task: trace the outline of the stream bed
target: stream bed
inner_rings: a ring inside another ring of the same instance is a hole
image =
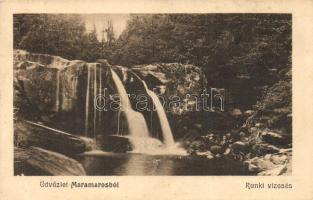
[[[133,153],[115,153],[99,151],[99,152],[88,153],[78,156],[77,159],[84,167],[87,175],[93,175],[97,176],[104,175],[118,175],[122,176],[129,175],[146,175],[150,176],[167,175],[253,175],[242,162],[226,158],[212,159],[208,159],[205,157],[178,155],[156,155]]]

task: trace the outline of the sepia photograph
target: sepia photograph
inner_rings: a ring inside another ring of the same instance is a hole
[[[121,14],[62,14],[19,13],[13,15],[13,48],[14,168],[14,176],[161,176],[291,176],[292,174],[292,15],[283,13],[268,14],[262,13],[214,14],[210,13],[148,14],[125,13]]]

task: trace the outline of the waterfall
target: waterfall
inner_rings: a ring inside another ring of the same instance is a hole
[[[60,92],[60,69],[57,69],[56,78],[56,106],[55,104],[56,108],[56,112],[60,111],[59,110],[59,106],[60,102],[59,98]]]
[[[72,97],[76,98],[77,96],[77,89],[78,79],[77,75],[76,75],[72,77],[72,87],[71,85],[72,91],[72,95],[71,93]]]
[[[85,136],[88,136],[88,128],[89,122],[88,124],[89,116],[89,95],[90,79],[90,66],[88,62],[87,67],[87,79],[86,94],[86,98],[85,113]]]
[[[163,107],[157,95],[152,91],[148,88],[144,80],[142,80],[142,82],[147,93],[151,98],[155,106],[160,123],[163,136],[163,141],[166,146],[171,146],[175,145],[175,143],[171,129],[165,112]]]
[[[93,84],[94,88],[94,99],[96,98],[97,94],[97,64],[94,64],[94,86]],[[96,134],[96,130],[97,126],[96,122],[97,114],[97,110],[95,104],[94,106],[93,125],[93,135],[95,139]]]
[[[99,95],[102,95],[102,90],[101,92],[102,88],[102,72],[101,71],[102,67],[100,64],[99,73]],[[99,114],[98,119],[98,125],[100,126],[99,128],[101,131],[102,126],[101,125],[101,116],[102,112],[101,111],[97,114]]]
[[[128,127],[129,135],[133,137],[150,138],[149,133],[146,122],[142,114],[139,112],[133,110],[127,93],[121,80],[114,70],[111,69],[112,77],[113,80],[116,86],[120,101],[121,106],[120,109],[123,113],[126,119]],[[136,145],[135,148],[139,148],[140,145]]]

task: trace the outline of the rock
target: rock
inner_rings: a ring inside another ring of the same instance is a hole
[[[262,123],[257,123],[256,122],[255,127],[260,128],[264,128],[266,126]]]
[[[37,147],[19,148],[15,147],[14,150],[14,174],[16,175],[20,174],[31,175],[42,175],[65,176],[82,176],[86,175],[83,166],[75,160],[64,155]]]
[[[198,124],[194,124],[193,126],[198,129],[201,130],[203,128],[202,124],[196,123]]]
[[[122,153],[133,150],[132,147],[131,143],[128,137],[113,135],[109,135],[111,136],[105,136],[102,141],[101,149],[107,151]]]
[[[94,109],[94,100],[97,93],[94,92],[96,86],[100,93],[99,87],[107,88],[110,93],[114,88],[111,80],[110,67],[108,63],[103,61],[100,63],[89,63],[78,60],[67,60],[57,56],[42,54],[31,53],[20,50],[14,50],[14,106],[20,109],[18,113],[23,119],[41,120],[60,130],[76,134],[81,134],[82,130],[86,130],[87,134],[92,137],[98,131],[102,133],[101,126],[106,123],[106,118],[112,118],[112,113],[108,112],[102,112],[100,117],[104,120],[100,122],[98,126],[93,127],[92,117],[89,117],[89,123],[85,122],[86,116],[84,111],[88,108],[89,115],[92,116],[98,111]],[[89,105],[86,104],[87,95],[89,98]],[[90,125],[87,127],[84,125]]]
[[[94,139],[86,137],[79,137],[81,140],[82,141],[85,143],[85,151],[90,151],[99,149],[99,145],[98,147],[96,139]]]
[[[246,136],[246,133],[244,132],[240,132],[239,135],[240,139],[241,138]]]
[[[285,155],[280,154],[276,155],[272,155],[270,159],[271,159],[271,161],[275,164],[285,164],[287,161],[288,157]]]
[[[215,157],[217,158],[221,158],[221,154],[216,154]]]
[[[285,153],[291,153],[292,151],[292,149],[290,148],[286,149],[280,149],[279,153],[282,153],[280,154]]]
[[[282,165],[278,166],[272,169],[260,172],[260,173],[257,174],[260,176],[277,176],[281,175],[286,172],[287,168],[286,165]]]
[[[258,130],[256,127],[251,127],[250,130],[251,135],[252,134],[256,134]]]
[[[209,159],[213,159],[214,157],[214,155],[209,151],[208,150],[206,158],[207,157]]]
[[[246,110],[244,113],[244,115],[249,116],[253,115],[255,112],[256,111],[250,110]]]
[[[245,152],[247,149],[247,144],[241,141],[237,141],[235,142],[231,145],[231,149],[236,153],[241,152]]]
[[[102,138],[101,137],[101,141],[96,141],[100,144],[99,145],[102,150],[107,151],[119,153],[124,153],[130,151],[134,151],[140,153],[144,153],[140,151],[144,150],[148,152],[147,153],[155,151],[160,149],[163,145],[161,141],[157,139],[153,138],[132,137],[128,136],[113,135],[109,135]]]
[[[271,154],[279,152],[280,149],[272,145],[266,144],[256,144],[252,146],[251,152],[257,155],[262,156],[267,154]]]
[[[166,103],[169,103],[168,97],[179,96],[180,98],[181,102],[179,107],[169,107],[169,112],[174,115],[180,115],[194,111],[197,109],[194,99],[187,96],[187,94],[198,95],[200,96],[203,92],[203,86],[206,82],[206,79],[202,70],[202,69],[196,66],[188,64],[172,63],[154,63],[156,64],[144,65],[138,65],[132,66],[131,70],[132,70],[142,77],[146,82],[149,87],[154,88],[160,86],[165,86],[166,90],[162,91],[167,98],[165,98]]]
[[[267,160],[261,157],[256,157],[256,158],[251,160],[251,164],[255,165],[258,169],[258,171],[263,171],[271,169],[275,167],[275,163],[274,165],[270,160]]]
[[[259,172],[259,168],[253,164],[248,164],[248,170],[251,172]]]
[[[209,159],[215,158],[214,157],[214,156],[210,151],[207,151],[203,152],[198,152],[197,155],[199,156],[203,156]]]
[[[231,151],[230,147],[229,149],[228,147],[223,154],[226,155],[228,155]]]
[[[241,110],[239,109],[233,109],[230,113],[231,116],[241,116],[242,114]]]
[[[287,140],[286,139],[283,135],[273,132],[267,131],[263,131],[261,135],[263,140],[268,143],[276,145],[281,145],[286,144]]]
[[[217,145],[214,145],[210,147],[210,151],[214,154],[222,154],[223,152],[223,151],[222,147]]]
[[[28,121],[16,121],[14,124],[14,131],[15,139],[14,143],[18,146],[26,147],[29,146],[34,146],[43,148],[70,156],[84,152],[86,149],[86,145],[85,141],[78,137],[64,132],[59,130],[48,127],[43,125]]]
[[[270,154],[266,154],[264,157],[264,159],[269,160],[271,159],[272,155]]]
[[[193,141],[192,141],[189,146],[189,149],[197,151],[205,151],[207,150],[206,145],[203,141],[197,140]]]

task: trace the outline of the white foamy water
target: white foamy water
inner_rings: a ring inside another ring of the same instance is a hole
[[[168,120],[164,109],[157,95],[152,91],[148,88],[144,80],[142,80],[144,86],[147,93],[152,99],[156,109],[158,117],[160,121],[161,128],[163,137],[163,141],[164,143],[167,147],[171,147],[175,145],[175,142],[173,136]]]
[[[97,94],[97,64],[95,64],[94,67],[94,85],[93,83],[94,91],[94,99],[96,98]],[[93,120],[93,135],[95,139],[96,133],[97,124],[96,122],[97,114],[97,110],[95,104],[93,107],[94,112],[93,115],[94,113]]]
[[[85,108],[85,136],[88,136],[88,132],[89,120],[89,104],[90,98],[89,100],[90,96],[89,94],[90,82],[90,63],[88,63],[87,66],[87,78],[86,95],[86,99],[85,103],[86,101]]]
[[[56,109],[55,109],[57,113],[59,110],[59,106],[60,102],[59,98],[60,94],[60,69],[57,69],[56,78],[56,101],[55,106],[56,104]]]
[[[112,78],[116,86],[118,94],[120,98],[121,104],[121,112],[123,112],[127,122],[129,134],[129,136],[138,138],[142,138],[142,140],[146,140],[145,139],[150,137],[146,122],[143,116],[140,112],[135,111],[132,109],[130,100],[122,82],[119,77],[114,71],[115,70],[111,70],[112,74]],[[142,145],[138,145],[134,144],[134,149],[137,151],[143,152],[144,150]]]

